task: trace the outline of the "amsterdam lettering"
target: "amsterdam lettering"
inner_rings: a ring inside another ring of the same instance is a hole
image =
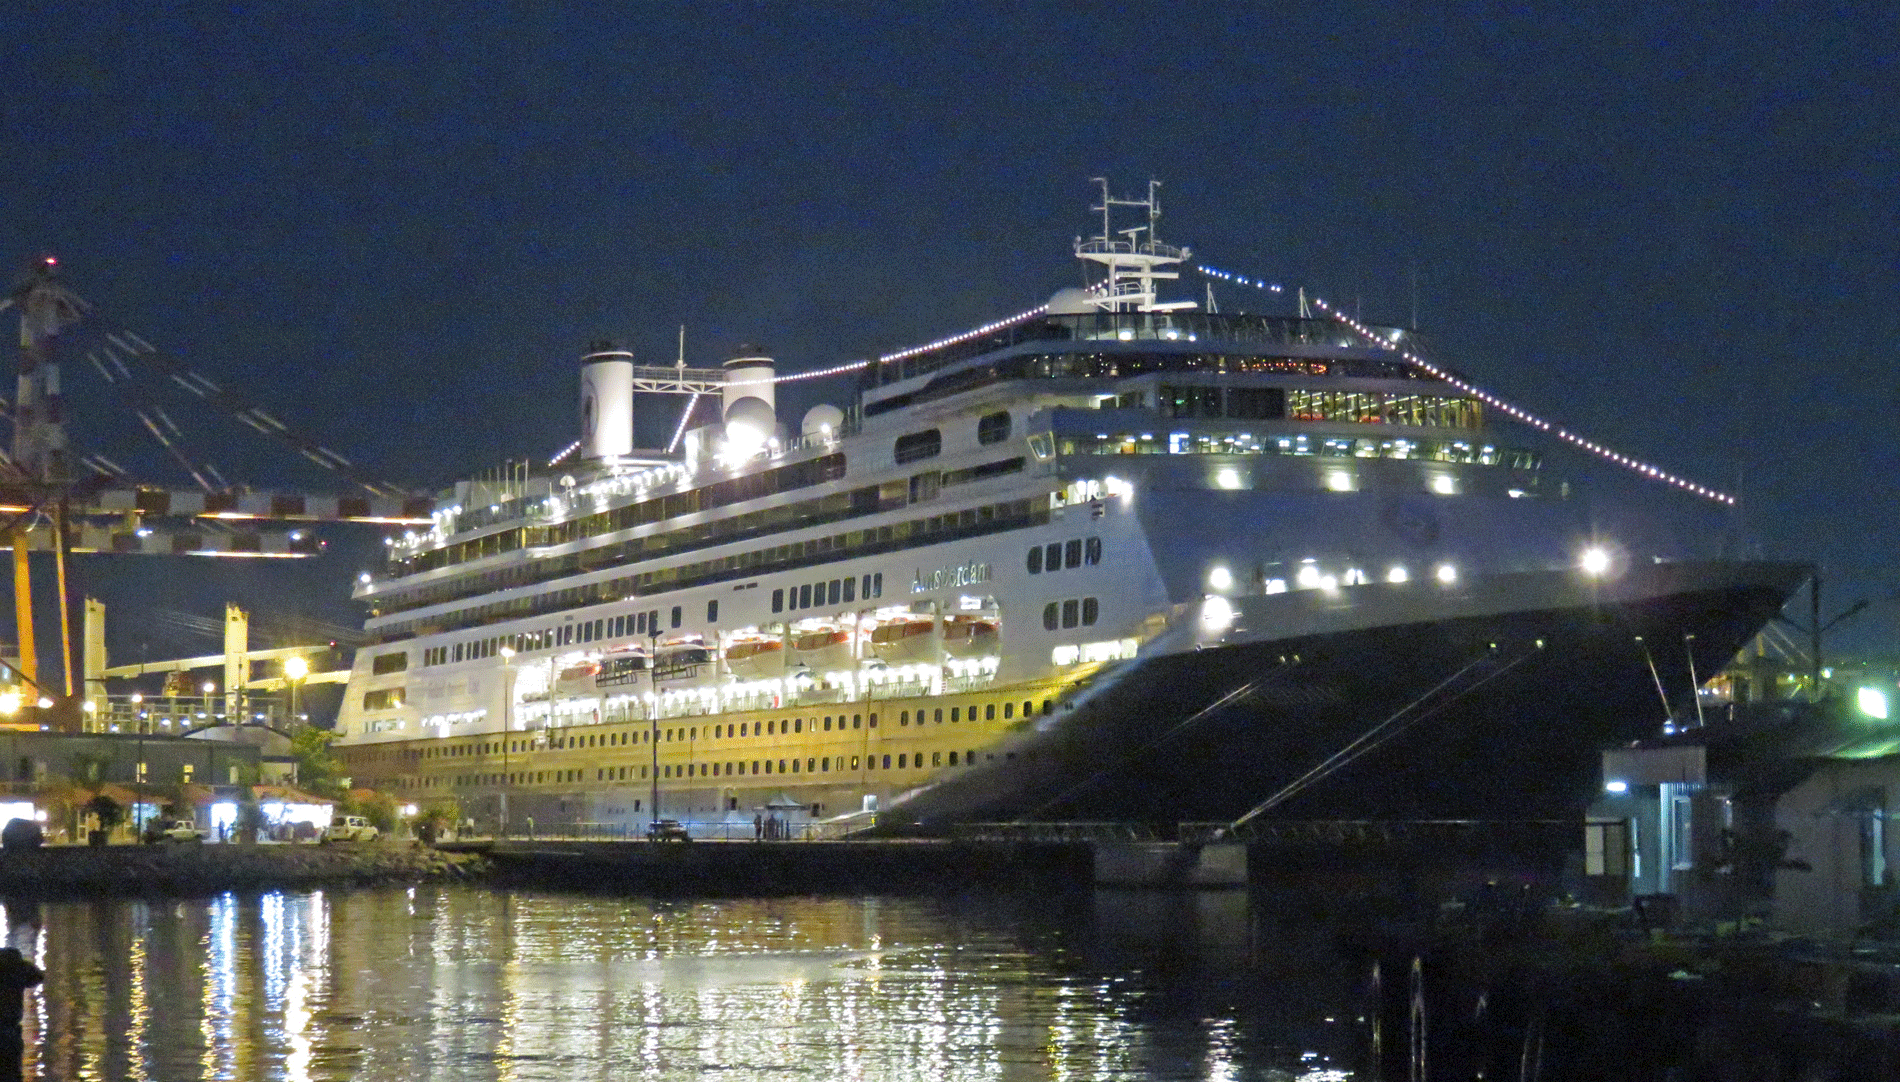
[[[918,568],[910,591],[914,594],[972,585],[989,581],[991,577],[991,567],[988,563],[973,562],[966,564],[938,569],[926,575]]]

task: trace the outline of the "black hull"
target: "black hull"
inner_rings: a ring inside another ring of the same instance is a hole
[[[1268,815],[1293,819],[1543,818],[1577,815],[1595,794],[1601,749],[1658,732],[1669,702],[1687,701],[1693,669],[1703,679],[1721,668],[1797,589],[1807,573],[1798,564],[1670,565],[1639,569],[1614,590],[1590,591],[1551,576],[1522,576],[1508,587],[1540,602],[1529,607],[1274,639],[1222,643],[1127,664],[1003,747],[984,765],[914,794],[879,816],[880,830],[933,832],[970,821],[1231,821],[1279,794]],[[1289,794],[1287,788],[1390,718],[1379,744]]]

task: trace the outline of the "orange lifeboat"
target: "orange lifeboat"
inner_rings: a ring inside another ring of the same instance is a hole
[[[725,656],[730,670],[734,675],[743,679],[756,678],[774,674],[782,668],[784,653],[784,644],[776,639],[746,639],[731,643],[726,649]]]
[[[891,663],[905,663],[929,659],[932,647],[932,635],[935,626],[933,621],[927,618],[893,620],[874,628],[871,634],[871,649],[878,658]]]
[[[795,633],[792,638],[792,659],[814,669],[847,667],[850,663],[850,636],[847,631],[834,628],[822,628]]]
[[[944,650],[953,656],[964,657],[992,654],[998,649],[998,624],[993,620],[979,617],[953,616],[948,619],[944,628]]]

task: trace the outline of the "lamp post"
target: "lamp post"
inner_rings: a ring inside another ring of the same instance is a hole
[[[296,655],[285,659],[282,666],[282,670],[288,689],[288,699],[289,721],[294,726],[299,716],[299,692],[301,684],[309,675],[309,663],[303,656]]]
[[[658,630],[654,627],[655,619],[649,619],[650,639],[648,662],[652,699],[648,707],[650,723],[651,779],[650,821],[649,840],[653,838],[660,816],[660,783],[658,747],[659,738],[658,719],[658,710],[660,695],[658,684],[657,648]]]
[[[509,755],[512,730],[512,671],[511,662],[516,652],[512,646],[501,646],[498,651],[502,661],[502,682],[503,762],[502,785],[499,797],[499,834],[506,837],[508,826]]]

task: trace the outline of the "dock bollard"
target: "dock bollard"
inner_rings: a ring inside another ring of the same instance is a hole
[[[17,948],[0,948],[0,1082],[20,1082],[23,1076],[24,1041],[22,1027],[25,990],[42,982],[45,975],[40,968],[25,959]]]

